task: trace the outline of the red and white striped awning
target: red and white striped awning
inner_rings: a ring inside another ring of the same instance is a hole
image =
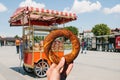
[[[52,25],[53,24],[63,24],[77,19],[77,18],[76,14],[72,13],[69,13],[60,11],[45,9],[41,8],[27,7],[23,7],[19,8],[14,12],[12,16],[11,16],[9,21],[11,26],[15,26],[30,25],[30,24],[33,25],[48,26]]]

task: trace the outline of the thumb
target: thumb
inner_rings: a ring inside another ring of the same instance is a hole
[[[65,63],[65,59],[66,58],[62,57],[59,63],[56,68],[57,70],[61,70],[61,68],[63,68]]]

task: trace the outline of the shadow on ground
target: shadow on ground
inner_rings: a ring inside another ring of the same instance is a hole
[[[27,75],[34,78],[38,78],[37,77],[34,73],[35,72],[29,73],[25,72],[23,68],[24,67],[13,67],[9,68],[11,69],[23,75],[23,76]]]

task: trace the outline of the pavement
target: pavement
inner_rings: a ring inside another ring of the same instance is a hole
[[[5,47],[0,47],[0,80],[27,80],[17,72],[12,69],[13,66],[18,66],[15,61],[18,61],[13,59],[17,59],[15,58],[19,56],[15,54],[12,53],[16,53],[14,51],[14,47],[10,47],[10,46],[7,47],[3,46]],[[18,69],[19,71],[19,68]]]
[[[74,62],[74,66],[70,74],[68,75],[67,80],[120,80],[120,53],[110,52],[93,51],[87,51],[87,54],[83,54],[79,53],[78,57],[76,58]],[[0,80],[47,80],[47,78],[37,78],[34,74],[30,74],[26,73],[20,65],[19,54],[16,54],[16,50],[15,46],[2,46],[4,47],[0,47]],[[66,53],[68,52],[67,50]]]
[[[1,64],[0,67],[1,71],[0,69],[0,79],[3,80],[25,80],[25,78],[19,75],[19,74],[12,70]]]

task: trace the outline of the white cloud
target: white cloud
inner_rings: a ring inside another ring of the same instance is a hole
[[[98,1],[95,2],[97,3],[93,3],[87,0],[81,0],[83,1],[75,0],[74,1],[74,3],[71,9],[69,7],[64,9],[64,11],[74,12],[75,13],[79,14],[80,13],[91,12],[97,10],[99,10],[101,7],[101,3]]]
[[[106,14],[119,13],[120,13],[120,4],[117,5],[111,8],[104,8],[103,12]]]
[[[1,2],[0,5],[0,12],[3,12],[7,10],[7,7],[2,4]]]
[[[40,8],[44,8],[46,6],[42,3],[37,3],[34,1],[30,0],[26,0],[22,2],[21,2],[19,6],[21,7],[30,6]]]

